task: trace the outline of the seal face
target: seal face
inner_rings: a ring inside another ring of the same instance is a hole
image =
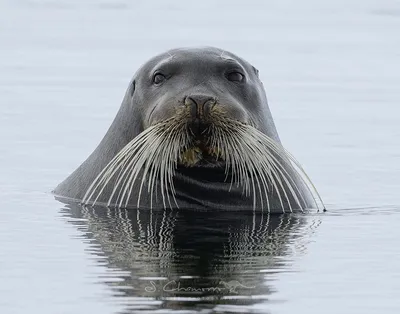
[[[301,167],[281,145],[267,102],[266,96],[256,69],[246,61],[231,53],[215,48],[182,48],[168,51],[151,59],[138,70],[130,84],[117,116],[103,139],[96,149],[82,165],[53,191],[60,196],[79,200],[86,204],[97,203],[126,208],[174,208],[179,207],[229,209],[264,209],[270,212],[282,212],[313,207],[316,203],[313,194],[320,197]]]

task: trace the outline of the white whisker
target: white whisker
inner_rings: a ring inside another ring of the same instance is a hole
[[[303,211],[307,205],[307,198],[303,187],[298,185],[301,182],[313,198],[316,206],[319,207],[314,194],[324,206],[321,198],[307,174],[291,154],[278,143],[252,126],[220,116],[207,130],[209,153],[225,162],[225,181],[228,185],[228,191],[241,188],[244,197],[249,198],[253,205],[253,211],[259,205],[263,211],[266,202],[268,212],[271,212],[271,197],[275,194],[283,213],[287,207],[292,212],[295,207]],[[172,202],[179,208],[174,183],[175,172],[182,157],[183,152],[187,151],[193,143],[184,118],[178,119],[176,117],[150,127],[141,133],[125,146],[101,171],[93,181],[86,192],[83,200],[84,204],[94,204],[110,190],[107,205],[114,204],[118,207],[127,207],[131,202],[132,192],[138,190],[136,206],[140,208],[142,193],[147,192],[150,199],[150,209],[154,206],[153,198],[160,190],[162,206],[172,208]]]
[[[181,131],[183,123],[174,124],[166,122],[155,125],[147,129],[136,137],[130,142],[108,163],[91,184],[85,194],[83,201],[86,205],[90,202],[94,205],[98,201],[102,194],[109,185],[114,181],[108,201],[107,206],[110,206],[114,201],[117,207],[127,207],[134,187],[137,181],[139,185],[137,201],[137,207],[140,208],[140,201],[145,183],[148,183],[148,192],[150,192],[150,206],[152,209],[153,203],[153,194],[155,189],[157,192],[157,180],[160,179],[161,189],[164,207],[168,204],[172,207],[168,189],[171,189],[175,203],[177,204],[173,182],[174,171],[177,165],[177,160],[183,148],[187,147],[187,136],[182,136]]]

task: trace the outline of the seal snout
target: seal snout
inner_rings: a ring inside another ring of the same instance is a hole
[[[189,122],[190,128],[193,134],[197,136],[200,136],[210,123],[208,118],[210,113],[210,109],[214,106],[216,102],[216,98],[205,94],[192,94],[185,97],[184,104],[189,108],[190,112],[191,119]]]
[[[207,115],[209,114],[210,108],[214,105],[216,101],[215,97],[203,94],[192,94],[186,97],[185,98],[185,105],[189,107],[190,109],[191,115],[193,119],[197,119],[204,120]]]

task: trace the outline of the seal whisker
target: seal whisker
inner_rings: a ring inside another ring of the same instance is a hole
[[[233,151],[232,158],[233,159],[232,163],[233,167],[237,168],[237,172],[236,185],[237,186],[243,185],[244,192],[246,196],[250,196],[251,186],[249,175],[249,171],[250,173],[252,169],[248,169],[248,163],[246,159],[247,154],[243,149],[241,143],[241,139],[237,135],[237,133],[232,131],[228,130],[228,136],[224,136],[224,138],[229,138],[228,143],[229,143],[228,147],[232,147],[234,149],[229,149]]]
[[[322,199],[319,194],[310,178],[309,178],[307,174],[295,158],[282,146],[275,142],[271,139],[260,132],[260,136],[266,140],[267,145],[279,155],[286,157],[297,167],[299,168],[300,172],[295,170],[296,173],[304,175],[305,179],[300,177],[303,182],[305,183],[306,187],[310,193],[315,193],[317,197],[320,201],[323,207],[324,207]],[[288,178],[293,182],[300,196],[304,202],[303,194],[297,186],[294,181],[288,173],[286,169],[281,164],[281,169],[286,173]],[[318,209],[318,203],[314,200],[315,204]],[[308,185],[308,184],[314,189],[312,191]]]
[[[272,169],[276,169],[277,173],[275,175],[277,178],[280,186],[281,186],[286,198],[287,196],[286,190],[283,185],[280,178],[282,178],[284,182],[289,190],[290,194],[291,194],[302,211],[304,207],[298,198],[297,193],[293,190],[297,190],[297,191],[304,204],[305,202],[303,196],[295,182],[283,165],[281,161],[276,158],[273,153],[275,153],[281,156],[285,157],[286,153],[282,150],[277,149],[277,147],[271,147],[270,142],[267,142],[267,147],[272,153],[265,157],[269,160],[269,167]],[[288,200],[289,209],[292,211],[291,205]],[[291,165],[287,163],[287,167],[291,167]],[[252,132],[246,132],[246,134],[250,134]]]
[[[141,151],[133,156],[132,160],[129,164],[126,170],[130,173],[126,182],[122,187],[123,191],[121,199],[118,206],[122,206],[125,198],[125,208],[129,201],[133,186],[140,172],[142,172],[142,178],[147,176],[147,171],[143,171],[144,167],[148,164],[148,159],[154,158],[154,148],[157,144],[162,138],[162,134],[158,131],[160,131],[160,126],[156,126],[154,129],[153,134],[154,137],[152,138],[144,144]],[[138,195],[137,204],[136,206],[139,207],[140,203],[141,190]]]
[[[288,172],[280,160],[273,155],[275,154],[271,154],[270,157],[271,161],[274,165],[285,182],[290,190],[290,191],[292,195],[295,199],[296,203],[303,209],[303,207],[300,201],[297,196],[297,194],[294,190],[295,188],[304,204],[305,202],[305,198],[304,200],[303,194],[294,180],[289,174]],[[283,150],[281,156],[285,156],[286,158],[286,154]],[[291,167],[291,163],[287,163],[286,167]]]
[[[301,177],[300,175],[300,179],[304,182],[306,187],[310,193],[315,194],[321,203],[324,208],[322,199],[319,194],[311,180],[296,159],[281,145],[274,141],[270,138],[256,129],[250,126],[247,126],[248,130],[243,134],[247,135],[253,133],[257,139],[260,139],[262,144],[266,145],[266,148],[274,152],[279,156],[286,157],[299,169],[301,174],[306,178]],[[281,164],[273,154],[269,156],[278,163],[280,168],[284,173],[281,172],[283,178],[287,178],[293,183],[295,188],[298,192],[304,203],[305,201],[303,195],[294,180],[289,174],[285,167]],[[292,184],[286,182],[289,188],[293,189]],[[293,197],[297,198],[297,194],[292,191]],[[319,207],[314,197],[315,206]],[[297,199],[298,205],[301,206],[301,202]],[[310,184],[313,189],[312,191],[309,186]],[[298,174],[300,172],[295,170]]]
[[[121,187],[122,191],[121,198],[118,203],[118,207],[122,207],[125,199],[125,203],[124,207],[126,207],[129,200],[131,191],[131,187],[133,183],[139,175],[140,171],[144,166],[148,155],[151,155],[151,146],[157,138],[155,137],[151,143],[147,142],[141,149],[138,153],[133,156],[131,160],[127,166],[125,170],[125,174],[127,177],[127,179]],[[115,185],[110,197],[109,202],[112,202],[112,197],[122,181],[118,181]],[[138,205],[140,202],[140,193],[138,196]]]
[[[130,152],[130,154],[126,156],[128,159],[132,158],[130,162],[126,166],[124,172],[121,177],[121,180],[117,181],[111,194],[109,201],[111,203],[113,195],[121,184],[121,191],[123,192],[118,194],[122,195],[116,199],[115,203],[121,208],[124,201],[124,199],[129,200],[130,195],[128,191],[131,191],[130,187],[133,179],[134,181],[139,174],[139,171],[135,171],[136,168],[142,168],[144,161],[143,159],[146,154],[150,155],[149,152],[151,149],[150,143],[152,143],[156,140],[156,136],[154,137],[150,137],[151,141],[147,141],[139,151],[137,151],[135,155],[132,155],[136,152]],[[122,177],[125,177],[124,181],[122,182]],[[140,199],[140,192],[138,197]]]
[[[161,191],[164,208],[166,208],[166,198],[167,200],[169,205],[172,209],[172,206],[169,195],[168,188],[169,166],[170,159],[173,147],[172,146],[173,139],[170,138],[171,134],[168,134],[168,136],[167,147],[164,146],[164,150],[167,152],[164,160],[160,155],[161,160],[162,158],[161,167],[161,175],[160,179],[161,185]],[[171,180],[171,184],[173,185],[173,183]]]
[[[268,164],[266,164],[266,169],[268,169],[275,178],[281,188],[288,203],[290,211],[292,211],[290,201],[285,188],[278,173],[276,171],[277,169],[279,173],[279,169],[276,165],[271,158],[271,155],[269,150],[264,150],[259,151],[259,147],[258,142],[254,141],[253,139],[248,137],[249,133],[247,132],[243,132],[242,135],[246,139],[246,143],[253,152],[254,154],[258,155],[263,152],[266,153],[264,159],[259,159],[258,163],[259,162],[263,164],[268,160]],[[276,184],[274,180],[274,186],[275,184],[276,191],[280,200],[283,212],[285,212],[281,196],[280,195],[280,191],[277,184]],[[250,147],[248,143],[249,143],[250,141],[254,144]]]
[[[176,169],[178,160],[181,153],[187,149],[190,142],[189,137],[189,135],[187,129],[183,129],[183,124],[181,127],[182,130],[179,133],[179,130],[175,132],[175,136],[177,139],[173,141],[174,143],[174,147],[173,145],[174,150],[173,154],[168,155],[174,157],[170,159],[169,184],[176,205],[179,209],[179,206],[175,196],[176,194],[175,188],[173,182],[174,169]]]
[[[270,211],[269,199],[268,195],[270,191],[269,184],[274,188],[283,212],[285,212],[285,208],[282,196],[283,196],[291,213],[293,209],[289,196],[291,196],[302,212],[306,203],[304,195],[293,177],[289,174],[288,169],[292,169],[295,173],[299,174],[299,171],[304,175],[299,177],[305,184],[308,191],[312,193],[309,184],[314,187],[314,191],[322,203],[322,201],[312,182],[298,163],[282,146],[252,126],[230,119],[223,117],[218,117],[218,121],[212,130],[213,136],[211,145],[221,152],[221,156],[225,160],[226,166],[225,172],[226,176],[226,181],[229,174],[231,175],[230,191],[234,183],[242,186],[246,196],[249,196],[250,189],[253,194],[253,209],[256,205],[256,186],[260,196],[261,208],[263,208],[263,194],[267,201],[268,211]],[[299,169],[297,170],[293,167],[292,163]],[[314,201],[318,209],[315,198]]]
[[[153,131],[150,129],[141,134],[129,143],[111,160],[97,176],[93,181],[87,190],[82,200],[84,204],[88,204],[96,191],[100,186],[102,186],[96,198],[93,202],[93,206],[95,204],[98,198],[111,178],[120,167],[121,165],[121,161],[125,154],[130,150],[132,150],[139,146],[146,141],[149,135]]]
[[[257,194],[254,186],[257,186],[260,196],[261,208],[264,208],[261,190],[261,185],[265,190],[266,184],[264,176],[259,177],[257,174],[259,170],[258,164],[249,158],[244,158],[249,155],[242,148],[242,140],[238,137],[238,133],[232,131],[224,125],[221,129],[229,135],[222,136],[226,142],[225,147],[229,147],[229,155],[226,150],[223,155],[226,155],[227,164],[228,168],[231,168],[231,182],[229,190],[231,190],[234,181],[238,186],[241,182],[243,185],[244,193],[248,195],[252,187],[253,194],[253,209],[256,209],[256,198]],[[218,138],[222,138],[219,128],[216,128],[215,133],[218,133]],[[236,171],[238,176],[236,179]],[[268,206],[269,208],[269,203],[267,200]],[[228,170],[226,172],[228,175]]]
[[[254,156],[258,157],[259,158],[254,158],[257,162],[261,164],[262,170],[260,170],[260,175],[264,176],[265,175],[269,175],[271,183],[272,183],[275,189],[281,205],[283,211],[284,213],[284,207],[282,198],[279,190],[278,185],[275,180],[277,180],[283,188],[282,184],[279,179],[279,177],[276,173],[273,166],[272,168],[270,164],[267,164],[266,168],[265,166],[264,168],[265,163],[263,163],[263,159],[268,160],[268,154],[263,155],[265,156],[260,156],[259,151],[256,150],[257,145],[250,146],[245,140],[242,144],[247,147]],[[257,143],[253,141],[252,140],[253,144],[257,144]]]
[[[276,157],[271,154],[270,157],[271,162],[278,171],[280,175],[283,179],[289,189],[291,194],[302,211],[303,211],[303,206],[298,198],[297,194],[294,189],[293,186],[295,187],[295,188],[298,192],[300,197],[305,204],[305,201],[302,194],[299,189],[297,185],[294,181],[293,179],[288,173],[282,164]],[[292,209],[290,206],[290,210],[292,211]]]
[[[176,168],[176,164],[173,162],[178,159],[180,148],[180,138],[178,135],[180,134],[181,124],[170,127],[167,132],[166,130],[168,141],[167,139],[166,146],[159,145],[159,157],[162,161],[160,163],[161,170],[160,171],[160,176],[161,190],[163,201],[164,206],[166,209],[165,202],[165,196],[167,196],[168,203],[171,209],[172,206],[169,194],[168,187],[171,189],[171,193],[173,197],[175,204],[178,206],[175,196],[175,190],[173,181],[174,169]],[[165,149],[161,150],[162,147]]]
[[[118,182],[120,182],[120,178],[125,176],[125,178],[122,184],[123,187],[126,184],[129,177],[124,175],[127,173],[123,170],[127,170],[127,165],[134,152],[131,148],[126,154],[122,154],[120,160],[118,161],[122,163],[122,164],[119,168],[121,169],[115,181],[116,183],[116,187]],[[120,189],[115,201],[117,204],[120,199],[122,195],[122,189]],[[112,198],[110,195],[109,203],[111,203],[111,201],[110,199]],[[151,134],[149,134],[149,137],[153,135]],[[139,144],[139,143],[140,142],[136,143]]]
[[[161,135],[157,134],[158,137],[157,137],[151,141],[151,149],[149,149],[148,153],[147,158],[145,161],[145,166],[143,172],[142,178],[140,184],[138,196],[137,205],[138,209],[140,207],[140,203],[143,186],[148,174],[149,174],[150,177],[150,170],[155,163],[156,159],[158,162],[158,158],[157,149],[165,142],[165,138]],[[133,187],[133,183],[135,182],[136,178],[135,178],[131,181],[130,186],[130,192],[129,192],[127,200],[128,200]],[[156,164],[160,164],[161,163],[157,162]],[[152,206],[149,207],[152,208]]]
[[[142,173],[137,202],[137,207],[140,207],[140,200],[144,183],[149,177],[149,185],[148,189],[153,193],[157,176],[160,175],[160,181],[164,207],[168,204],[172,207],[171,201],[169,197],[168,187],[170,188],[176,205],[175,192],[172,178],[177,164],[177,159],[182,146],[187,146],[187,136],[182,136],[180,130],[183,124],[176,126],[168,127],[170,120],[149,128],[144,132],[126,145],[104,168],[89,187],[84,198],[84,202],[89,202],[99,188],[97,195],[92,204],[96,203],[106,187],[114,176],[118,173],[108,201],[107,205],[110,206],[117,191],[117,207],[127,206],[135,183],[140,173]],[[167,155],[163,148],[166,148]]]
[[[246,174],[247,179],[250,175],[250,179],[253,195],[253,210],[255,210],[256,206],[256,201],[257,193],[256,193],[254,180],[256,180],[257,186],[259,191],[261,191],[260,181],[257,174],[259,172],[256,170],[258,167],[257,162],[251,159],[247,159],[243,157],[247,156],[249,155],[243,152],[241,147],[239,151],[241,152],[241,154],[239,153],[238,155],[240,159],[238,163],[236,164],[246,165],[245,169],[242,169],[242,174]],[[263,202],[262,193],[259,193],[260,197],[261,207],[263,210]],[[243,146],[237,145],[235,146],[238,148]]]
[[[139,156],[143,155],[146,148],[139,145],[145,144],[147,141],[139,141],[133,145],[129,145],[127,151],[121,151],[121,157],[116,164],[112,165],[111,166],[112,171],[110,171],[104,181],[102,182],[103,186],[101,190],[99,191],[95,201],[99,198],[102,193],[104,189],[111,180],[114,175],[119,168],[122,170],[119,174],[119,179],[115,181],[114,188],[111,193],[106,206],[110,206],[113,198],[116,192],[122,181],[124,182],[123,186],[125,185],[129,178],[127,175],[132,166],[135,161],[133,155]],[[122,189],[119,194],[122,200],[125,194]]]

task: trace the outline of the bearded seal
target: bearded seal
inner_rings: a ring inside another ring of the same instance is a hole
[[[77,200],[86,205],[100,204],[112,207],[149,209],[182,208],[229,210],[267,210],[270,214],[317,208],[320,197],[314,186],[297,161],[282,146],[268,106],[266,95],[257,69],[243,59],[229,52],[214,47],[173,49],[152,58],[137,71],[129,85],[119,111],[104,138],[89,157],[53,191],[58,197]]]

